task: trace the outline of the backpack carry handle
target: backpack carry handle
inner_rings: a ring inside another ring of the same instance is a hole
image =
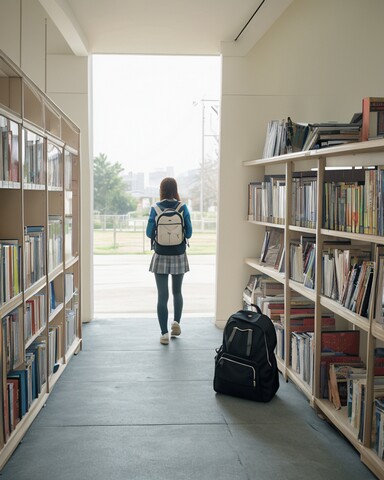
[[[255,304],[251,303],[251,306],[255,308],[257,312],[257,313],[262,314],[262,312],[259,306]]]

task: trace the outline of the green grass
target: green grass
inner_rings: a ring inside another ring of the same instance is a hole
[[[149,238],[143,236],[143,232],[138,232],[116,231],[115,239],[113,231],[105,230],[94,230],[94,254],[98,255],[131,254],[151,254]],[[195,232],[189,242],[190,246],[187,250],[188,254],[193,255],[211,255],[216,253],[216,232]]]

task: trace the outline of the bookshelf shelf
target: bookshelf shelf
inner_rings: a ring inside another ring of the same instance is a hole
[[[248,204],[248,220],[255,232],[256,245],[262,245],[262,259],[266,258],[273,229],[272,255],[281,255],[284,273],[260,262],[260,251],[255,251],[255,258],[245,258],[244,263],[260,274],[283,285],[284,289],[276,303],[284,303],[284,314],[275,313],[276,330],[278,334],[278,353],[285,358],[277,357],[278,367],[284,376],[297,385],[313,406],[335,425],[360,453],[361,460],[380,478],[384,478],[384,462],[374,450],[375,437],[371,431],[378,428],[384,441],[384,422],[377,399],[384,401],[384,389],[381,385],[384,345],[384,225],[384,138],[370,141],[354,143],[242,162],[249,171]],[[298,298],[312,306],[311,323],[307,320],[310,346],[306,347],[295,305]],[[347,388],[361,414],[357,429],[351,424],[346,407],[334,408]],[[302,348],[306,349],[303,359],[310,358],[309,371],[313,368],[313,381],[311,385],[303,380],[305,372],[299,373],[292,357],[303,353]],[[329,369],[343,373],[333,386],[328,383]],[[264,216],[279,218],[280,224],[253,220]],[[341,338],[355,338],[353,347],[345,344],[346,354],[342,349]],[[274,312],[267,295],[264,313]],[[298,185],[307,191],[301,198],[295,192]],[[336,342],[335,350],[330,349],[329,338]],[[304,282],[297,275],[296,268],[300,268]],[[339,189],[333,198],[333,184]],[[282,217],[281,202],[285,203]],[[332,228],[338,228],[349,231],[339,231]]]
[[[286,370],[288,378],[292,380],[296,385],[305,395],[311,403],[313,400],[313,395],[312,390],[308,384],[302,380],[298,374],[290,367]]]
[[[264,222],[252,220],[248,220],[248,222],[252,224],[259,225],[271,228],[277,228],[284,229],[285,227],[284,225],[277,223]]]
[[[342,407],[340,410],[336,410],[334,406],[327,400],[319,399],[315,398],[315,406],[333,423],[348,440],[352,443],[357,450],[361,453],[363,448],[362,444],[358,440],[358,431],[348,422],[347,409],[346,407]]]
[[[48,395],[46,385],[44,385],[42,391],[37,399],[31,405],[27,415],[24,416],[18,424],[8,440],[3,447],[1,451],[1,466],[4,466],[5,464],[11,456],[16,446],[20,443],[24,436],[26,431],[27,431],[37,416],[40,411],[44,406],[48,398]]]
[[[344,307],[337,302],[327,297],[321,296],[320,301],[321,305],[325,307],[336,314],[345,319],[352,324],[363,330],[367,332],[369,331],[369,320],[366,318],[360,316]]]
[[[1,137],[0,162],[0,262],[6,262],[6,268],[0,268],[1,300],[0,308],[1,330],[0,367],[2,374],[0,378],[0,469],[4,466],[44,404],[71,357],[81,349],[80,252],[80,132],[77,126],[0,50],[0,133]],[[69,267],[74,293],[67,305],[72,309],[71,321],[67,322],[64,304],[64,279]],[[71,258],[66,257],[64,230],[64,220],[68,201],[70,209],[71,247]],[[66,179],[66,172],[72,173]]]
[[[252,258],[246,258],[245,261],[246,264],[259,271],[266,274],[272,278],[282,283],[284,282],[285,275],[274,270],[273,268],[265,266],[260,263],[260,259]]]
[[[316,301],[316,295],[314,291],[306,287],[302,284],[293,280],[289,280],[289,286],[292,290],[306,298],[312,301]]]
[[[353,233],[322,229],[321,230],[321,235],[328,236],[338,238],[356,240],[373,244],[384,245],[384,237],[382,236],[362,234]]]
[[[64,308],[64,304],[62,303],[58,303],[60,304],[56,305],[55,309],[50,312],[49,315],[49,323],[53,322],[53,321],[59,314],[63,309]]]
[[[374,321],[372,325],[372,335],[377,339],[384,342],[384,326],[379,324],[375,321]]]

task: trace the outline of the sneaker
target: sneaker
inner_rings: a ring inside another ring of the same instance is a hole
[[[164,345],[168,345],[169,343],[169,333],[166,333],[160,336],[160,343]]]
[[[181,330],[180,325],[178,322],[173,322],[171,326],[171,336],[179,336],[181,334]]]

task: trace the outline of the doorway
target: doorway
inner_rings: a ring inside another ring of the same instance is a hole
[[[167,175],[177,179],[180,195],[190,210],[194,229],[188,254],[191,270],[185,277],[183,288],[184,296],[184,315],[213,316],[215,307],[216,232],[219,150],[219,126],[221,62],[219,57],[126,55],[95,55],[92,60],[93,80],[93,139],[94,205],[93,231],[94,247],[94,317],[117,316],[154,316],[156,311],[156,288],[153,275],[148,271],[151,255],[150,240],[144,235],[150,207],[158,198],[160,181]]]

